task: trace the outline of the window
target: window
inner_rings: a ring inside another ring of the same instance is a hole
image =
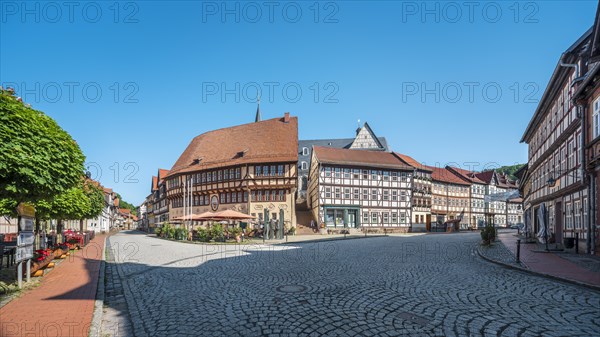
[[[389,192],[391,191],[387,190],[383,190],[383,200],[385,201],[389,201]]]
[[[600,133],[600,97],[598,97],[593,103],[593,110],[592,123],[593,121],[592,130],[593,138],[599,137]]]
[[[284,176],[284,166],[282,165],[278,165],[277,170],[277,175],[280,176]]]
[[[285,191],[283,190],[279,190],[279,201],[285,201]]]
[[[258,177],[262,175],[262,167],[260,166],[256,166],[255,169],[255,176]]]
[[[367,170],[364,170],[362,171],[363,179],[368,179],[368,172]]]
[[[203,172],[201,176],[201,181],[202,183],[206,183],[207,179],[207,175],[206,172]]]
[[[406,191],[401,191],[400,201],[406,201]]]
[[[218,172],[214,171],[212,173],[212,181],[215,182],[217,181],[217,173]]]
[[[353,178],[355,179],[359,179],[360,175],[360,170],[356,169],[355,169],[353,171]]]
[[[225,203],[226,200],[225,193],[221,193],[220,196],[220,203]]]
[[[270,192],[271,191],[268,190],[264,191],[264,201],[270,201]]]
[[[567,230],[568,229],[572,229],[573,228],[572,215],[572,207],[571,203],[567,203],[565,209],[565,215],[566,221],[565,221]]]
[[[223,173],[222,170],[219,170],[217,174],[217,181],[222,181],[223,178],[222,173]]]
[[[369,200],[369,193],[368,189],[363,189],[363,200]]]
[[[369,223],[369,212],[365,211],[363,211],[363,223]]]
[[[236,179],[241,179],[241,168],[236,168]]]
[[[389,181],[390,177],[390,172],[388,171],[383,171],[383,180],[385,181]]]
[[[344,199],[350,199],[350,188],[345,188],[344,191]]]
[[[371,172],[371,176],[372,180],[378,180],[378,178],[377,171],[373,170]]]
[[[231,202],[233,203],[237,203],[237,193],[233,192],[235,193],[232,193]]]
[[[360,190],[358,189],[354,189],[354,194],[353,196],[355,200],[359,200],[360,198]]]
[[[231,193],[226,193],[226,203],[231,203],[232,199],[231,201]]]
[[[341,169],[338,167],[336,167],[335,170],[335,178],[340,178],[341,176]]]
[[[271,176],[275,176],[277,173],[276,167],[275,165],[271,165],[270,168],[270,174]]]
[[[341,197],[340,188],[335,188],[335,199],[340,199]]]
[[[248,192],[244,192],[244,202],[247,202],[248,200]]]
[[[331,198],[331,189],[330,187],[326,187],[325,190],[325,198]]]
[[[375,224],[379,223],[378,222],[378,212],[372,212],[371,215],[371,222]]]
[[[263,167],[263,176],[269,176],[269,166],[265,165]]]
[[[225,170],[224,172],[224,176],[223,179],[225,180],[229,180],[229,170]]]
[[[344,172],[344,177],[345,179],[349,179],[350,177],[350,169],[346,168],[345,168],[343,172]]]
[[[392,212],[392,217],[391,215],[392,221],[392,223],[398,223],[398,214],[396,212]]]
[[[256,201],[263,201],[262,195],[262,191],[260,190],[256,192]]]
[[[575,149],[574,141],[572,140],[571,139],[568,143],[568,169],[571,169],[575,167],[575,157],[574,157],[576,152]]]
[[[406,213],[404,212],[400,212],[400,223],[406,223]]]
[[[388,212],[384,212],[382,213],[383,219],[383,223],[387,224],[388,222],[389,224],[389,214]]]
[[[331,169],[330,167],[326,167],[324,168],[325,174],[326,177],[331,177]]]
[[[391,173],[392,181],[397,181],[398,179],[398,174],[397,172],[393,172]]]
[[[402,172],[401,175],[401,182],[407,182],[407,174],[404,172]]]
[[[302,155],[304,156],[308,156],[309,154],[309,149],[307,147],[303,147],[302,150]]]
[[[575,223],[575,227],[576,229],[580,229],[581,227],[581,203],[578,199],[578,201],[575,201]]]
[[[376,189],[373,189],[372,192],[372,200],[378,200],[378,194]]]

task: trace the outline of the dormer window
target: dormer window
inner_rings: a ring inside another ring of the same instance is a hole
[[[302,155],[304,156],[308,156],[309,154],[309,149],[307,147],[303,147],[302,150]]]

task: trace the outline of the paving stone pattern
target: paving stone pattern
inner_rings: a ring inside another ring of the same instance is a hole
[[[126,317],[131,323],[131,335],[142,336],[485,336],[599,336],[600,326],[600,293],[587,289],[503,268],[483,260],[474,253],[480,239],[478,234],[430,235],[415,237],[387,237],[318,243],[302,243],[278,246],[220,246],[192,245],[162,240],[132,232],[124,232],[109,238],[115,261],[107,263],[108,282],[114,282],[113,288],[107,287],[107,308],[113,318]],[[110,317],[105,317],[105,326],[111,324]],[[126,305],[117,299],[124,296]]]
[[[480,253],[487,258],[492,260],[511,265],[519,267],[526,267],[521,263],[517,263],[515,255],[507,248],[505,247],[503,243],[499,241],[494,241],[491,245],[487,246],[479,246],[478,248]]]

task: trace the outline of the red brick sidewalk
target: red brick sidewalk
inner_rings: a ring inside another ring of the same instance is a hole
[[[32,336],[52,336],[71,337],[88,336],[94,309],[99,271],[102,258],[102,251],[106,235],[98,235],[85,248],[68,257],[46,276],[42,280],[38,287],[27,292],[22,296],[12,301],[0,309],[0,336],[6,337],[17,336],[21,337]]]
[[[550,275],[556,277],[597,286],[600,286],[600,273],[594,272],[590,270],[583,268],[572,262],[562,258],[551,252],[540,252],[537,244],[524,244],[522,240],[520,258],[522,263],[530,270],[539,273]],[[503,244],[516,256],[517,244],[517,237],[512,233],[502,233],[497,236]]]

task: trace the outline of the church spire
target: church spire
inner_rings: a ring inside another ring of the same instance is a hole
[[[255,122],[260,122],[262,120],[260,110],[260,95],[258,95],[257,100],[258,106],[257,104],[257,109],[256,113]]]

